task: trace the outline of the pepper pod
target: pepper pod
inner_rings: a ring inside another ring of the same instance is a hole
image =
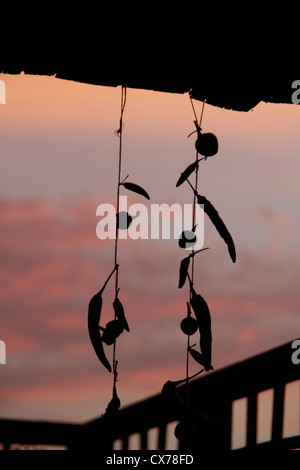
[[[197,139],[195,143],[195,147],[197,151],[197,152],[206,157],[210,157],[214,155],[218,152],[218,140],[216,136],[212,133],[203,133],[201,132],[202,130],[199,126],[195,120],[195,124],[197,131]]]
[[[194,349],[193,350],[193,346],[189,346],[189,351],[194,360],[204,367],[205,369],[205,371],[213,370],[213,366],[209,363],[201,353]]]
[[[119,320],[113,320],[109,322],[108,322],[106,326],[103,330],[102,339],[103,342],[108,345],[112,345],[116,339],[124,330],[124,328],[122,324]]]
[[[117,228],[120,230],[127,230],[129,227],[132,221],[132,218],[130,214],[124,211],[120,212],[116,215],[116,220]]]
[[[210,219],[216,229],[227,245],[228,251],[233,263],[237,262],[236,261],[236,251],[234,242],[232,237],[224,222],[220,216],[218,212],[212,204],[206,197],[196,193],[197,199],[197,203],[204,208],[204,211]]]
[[[181,324],[180,326],[183,333],[187,335],[191,335],[195,334],[198,328],[198,324],[195,318],[186,316],[181,322]]]
[[[200,348],[204,363],[200,363],[204,366],[206,371],[211,370],[211,351],[212,343],[211,322],[211,318],[209,308],[204,298],[200,294],[196,294],[195,290],[192,287],[192,292],[191,305],[195,314],[197,321],[199,329],[200,335]]]
[[[105,354],[102,343],[103,339],[100,334],[99,327],[100,320],[102,307],[102,298],[101,291],[93,296],[89,303],[88,312],[88,328],[90,340],[97,356],[100,361],[109,372],[111,372],[111,366]]]
[[[90,340],[97,356],[100,361],[109,372],[111,372],[111,365],[107,359],[104,351],[102,342],[103,340],[101,335],[100,330],[104,330],[100,326],[101,313],[102,307],[102,295],[104,291],[107,284],[119,265],[116,263],[114,268],[108,277],[103,286],[90,300],[88,308],[88,328]]]
[[[179,279],[178,288],[182,288],[184,285],[187,278],[189,278],[188,270],[189,268],[190,263],[190,259],[192,258],[198,253],[206,250],[210,248],[207,247],[196,251],[196,252],[191,253],[190,255],[185,258],[181,260],[179,274]]]
[[[197,159],[197,160],[188,166],[181,175],[178,180],[176,184],[176,187],[178,187],[184,183],[187,179],[197,168],[200,160]]]
[[[189,303],[187,301],[187,315],[181,322],[180,326],[183,333],[187,335],[191,335],[195,334],[198,329],[198,323],[196,319],[191,316],[191,312]]]
[[[129,332],[130,331],[125,315],[124,309],[122,304],[118,298],[119,297],[116,297],[113,303],[113,306],[116,317],[122,324],[125,330]]]
[[[195,235],[194,231],[186,230],[181,233],[178,243],[179,245],[179,247],[186,249],[191,247],[195,245],[197,241],[196,235]]]
[[[179,421],[174,430],[174,434],[177,439],[184,442],[189,441],[194,437],[195,433],[195,428],[193,424],[194,423],[192,423],[186,419],[185,420]]]

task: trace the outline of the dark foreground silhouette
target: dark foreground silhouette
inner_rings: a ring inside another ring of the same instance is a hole
[[[300,366],[292,363],[291,356],[293,352],[292,341],[283,345],[223,369],[206,374],[192,380],[189,385],[189,399],[193,429],[192,437],[188,435],[189,429],[183,429],[183,439],[177,439],[178,448],[194,451],[212,449],[230,449],[232,428],[232,403],[239,398],[247,397],[246,436],[246,449],[291,449],[300,448],[300,434],[289,437],[283,437],[285,385],[300,378]],[[118,410],[118,401],[109,404],[104,415],[84,424],[51,423],[45,422],[0,419],[0,441],[8,450],[12,444],[39,445],[62,445],[69,449],[111,450],[112,442],[119,439],[124,450],[128,449],[129,437],[133,434],[139,434],[139,449],[147,449],[149,445],[149,429],[158,428],[158,435],[156,445],[158,450],[165,450],[169,424],[180,419],[182,411],[176,397],[170,398],[165,396],[165,391],[143,401]],[[257,443],[257,394],[262,391],[272,389],[274,394],[270,440],[262,443]],[[184,384],[175,387],[179,398],[185,399],[186,388]],[[185,441],[186,432],[189,440]]]

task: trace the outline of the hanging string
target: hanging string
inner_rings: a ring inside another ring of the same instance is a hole
[[[119,213],[120,186],[122,158],[122,144],[123,122],[123,116],[125,108],[126,102],[126,89],[122,85],[121,90],[121,108],[119,128],[116,133],[119,137],[119,156],[118,169],[117,192],[117,217]],[[116,221],[115,244],[115,250],[114,257],[115,265],[117,265],[118,255],[118,247],[119,231],[117,222],[117,218]],[[116,271],[115,284],[115,297],[118,293],[118,277],[119,271],[118,267]]]
[[[193,228],[195,227],[196,223],[196,207],[197,199],[195,194],[194,193],[193,200]],[[197,191],[198,187],[198,180],[199,168],[197,165],[195,173],[195,191]],[[195,258],[193,255],[192,259],[191,274],[191,278],[193,284],[194,278],[194,272]],[[196,150],[196,160],[198,160],[198,153]],[[192,249],[193,253],[195,252],[194,248]],[[191,294],[191,290],[190,288],[190,292]]]
[[[186,369],[186,379],[187,377],[186,386],[186,397],[187,403],[188,405],[189,396],[188,389],[189,389],[188,385],[189,379],[188,381],[189,373],[189,359],[190,339],[190,335],[188,335],[187,340],[187,348]],[[196,197],[194,194],[193,201],[193,218],[192,225],[194,229],[196,222]],[[191,273],[191,281],[193,284],[194,280],[194,262],[195,258],[196,257],[192,256]],[[198,171],[199,169],[197,165],[196,169],[195,180],[195,188],[197,192],[198,182]],[[191,287],[190,285],[189,300],[190,301],[191,301],[192,293]],[[190,308],[188,304],[188,314],[190,317]],[[198,161],[198,152],[196,152],[196,158]],[[195,252],[194,247],[192,251],[193,253]]]
[[[193,202],[193,228],[195,227],[196,221],[196,207],[197,201],[196,194],[194,191]],[[198,185],[199,169],[199,165],[196,166],[195,175],[195,183],[194,187],[196,192],[198,191]],[[194,274],[195,258],[193,255],[192,260],[192,264],[191,269],[192,273],[191,278],[193,284],[194,278]],[[203,117],[204,108],[206,100],[204,100],[202,106],[200,121],[198,125],[201,130],[201,126]],[[189,95],[196,121],[198,124],[198,121],[196,113],[191,96],[192,95]],[[196,161],[200,160],[199,159],[199,155],[197,149],[196,151]],[[191,298],[191,288],[190,290],[190,300]],[[194,247],[193,249],[193,254],[194,252]]]
[[[195,117],[195,121],[201,130],[201,126],[203,117],[204,107],[206,100],[203,101],[200,119],[200,121],[198,124],[198,120],[196,112],[191,95],[189,91],[189,96],[192,108]],[[194,230],[195,227],[196,221],[196,206],[197,200],[195,192],[194,191],[193,202],[193,220],[192,224]],[[196,193],[198,189],[198,183],[199,167],[197,164],[195,172],[195,186],[194,186]],[[193,255],[192,260],[192,264],[191,269],[192,273],[191,278],[193,284],[194,276],[194,272],[195,258]],[[196,149],[196,161],[200,161],[198,152]],[[190,290],[190,300],[191,298],[191,288]],[[193,253],[194,253],[194,248],[192,249]]]
[[[191,104],[195,119],[198,124],[198,121],[195,109],[191,95],[191,91],[190,89],[189,94],[190,102]]]
[[[204,108],[206,102],[206,98],[203,102],[202,107],[201,115],[199,125],[200,129],[201,128],[202,120],[203,116]]]
[[[186,367],[186,403],[188,406],[189,398],[189,359],[190,339],[190,335],[188,335],[187,340],[187,344]],[[190,101],[196,122],[201,130],[201,125],[203,117],[204,107],[206,99],[203,101],[201,114],[200,118],[200,122],[198,124],[198,119],[191,95],[189,92]],[[194,191],[193,202],[193,206],[192,225],[194,231],[196,222],[196,205],[197,201],[196,194]],[[195,257],[192,255],[191,274],[191,282],[193,285],[194,279]],[[195,172],[195,190],[197,193],[198,187],[199,165],[197,165]],[[191,285],[190,283],[189,301],[191,301],[192,293]],[[199,161],[199,156],[198,151],[196,151],[196,161]],[[190,316],[190,308],[188,303],[188,316]],[[195,252],[194,247],[192,252]]]
[[[116,217],[115,244],[114,253],[114,260],[116,268],[115,283],[115,297],[119,296],[118,295],[119,289],[119,275],[118,252],[119,229],[118,226],[119,207],[120,193],[121,174],[122,160],[122,144],[123,122],[123,116],[125,108],[126,102],[126,87],[121,86],[121,108],[119,125],[119,129],[115,133],[119,138],[119,152],[118,167],[117,190],[117,199],[116,206],[117,204]],[[114,382],[114,388],[117,380],[117,375],[116,370],[117,366],[116,355],[116,339],[113,345],[113,360]],[[116,320],[116,314],[115,317]]]
[[[189,94],[190,102],[191,104],[195,119],[196,122],[201,129],[201,127],[202,121],[204,109],[204,106],[206,102],[206,100],[205,98],[202,105],[202,109],[200,118],[200,122],[198,124],[198,120],[195,108],[193,102],[191,94],[191,90],[190,89]]]

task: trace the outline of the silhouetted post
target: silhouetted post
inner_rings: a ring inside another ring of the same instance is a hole
[[[279,439],[282,437],[283,421],[284,396],[284,383],[280,383],[275,386],[274,391],[273,411],[272,430],[272,439]]]
[[[257,395],[255,392],[251,392],[248,397],[247,408],[247,446],[251,446],[255,444],[256,442],[257,417]]]

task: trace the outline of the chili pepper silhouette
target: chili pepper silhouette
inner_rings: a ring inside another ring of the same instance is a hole
[[[139,194],[143,196],[147,199],[150,200],[150,197],[146,190],[140,186],[134,183],[128,182],[122,182],[119,184],[123,186],[127,189],[134,192]]]
[[[199,205],[203,205],[204,211],[210,219],[213,224],[217,230],[219,234],[223,239],[227,245],[228,250],[231,258],[234,263],[236,262],[236,254],[235,245],[231,235],[222,219],[221,218],[218,212],[209,200],[204,196],[198,194],[198,193],[188,179],[186,179],[189,185],[192,189]]]
[[[105,354],[103,347],[102,340],[99,328],[102,306],[102,295],[105,288],[109,280],[116,269],[117,269],[118,265],[116,265],[103,286],[91,299],[89,303],[88,310],[88,328],[90,340],[97,356],[100,361],[109,372],[111,372],[111,366]]]
[[[192,258],[198,253],[206,250],[210,248],[208,247],[201,249],[196,251],[192,253],[187,257],[183,259],[182,260],[180,265],[179,276],[179,281],[178,288],[182,288],[184,286],[186,279],[188,276],[188,270],[190,262],[191,257]]]
[[[124,211],[120,212],[121,213],[116,214],[116,224],[118,229],[121,230],[127,230],[131,224],[133,219],[132,218],[130,214]]]
[[[182,288],[184,286],[187,276],[189,266],[190,262],[190,256],[188,256],[181,261],[179,275],[179,281],[178,288]]]
[[[190,302],[195,314],[198,323],[200,335],[200,348],[202,355],[204,363],[200,363],[205,367],[206,372],[207,371],[211,370],[211,349],[212,343],[211,322],[211,318],[209,308],[205,300],[201,295],[196,293],[191,285],[192,296]]]
[[[178,244],[179,244],[180,247],[184,249],[188,248],[196,244],[197,240],[197,238],[194,232],[195,231],[193,231],[186,230],[181,233]]]
[[[227,245],[229,253],[231,258],[234,263],[236,262],[236,252],[234,243],[231,235],[216,209],[214,207],[208,199],[204,196],[197,194],[197,200],[198,204],[204,206],[204,211],[208,216],[220,235],[223,239]]]
[[[213,366],[206,361],[203,355],[193,348],[193,346],[189,346],[189,351],[192,356],[196,362],[197,362],[204,367],[206,371],[213,370]]]
[[[94,295],[89,304],[88,315],[88,329],[91,342],[96,354],[98,358],[107,370],[111,373],[111,366],[106,357],[103,347],[101,335],[99,329],[99,324],[101,315],[102,303],[102,291],[100,291]]]
[[[174,430],[174,434],[176,438],[180,441],[189,441],[194,437],[196,428],[192,422],[186,419],[184,419],[177,424]]]
[[[182,183],[186,181],[186,180],[196,169],[198,165],[200,160],[198,158],[197,160],[188,166],[181,175],[176,184],[176,187],[179,187]]]
[[[107,323],[106,327],[105,328],[99,327],[99,329],[103,331],[102,336],[102,342],[103,342],[108,345],[112,345],[115,341],[118,336],[122,333],[124,329],[123,325],[119,320],[115,319]]]
[[[195,334],[198,329],[198,323],[196,319],[190,316],[186,316],[181,322],[180,326],[183,333],[189,336]]]
[[[116,317],[122,324],[126,331],[127,329],[128,333],[130,330],[127,321],[125,317],[125,314],[123,306],[118,297],[116,297],[113,303],[113,306]]]

